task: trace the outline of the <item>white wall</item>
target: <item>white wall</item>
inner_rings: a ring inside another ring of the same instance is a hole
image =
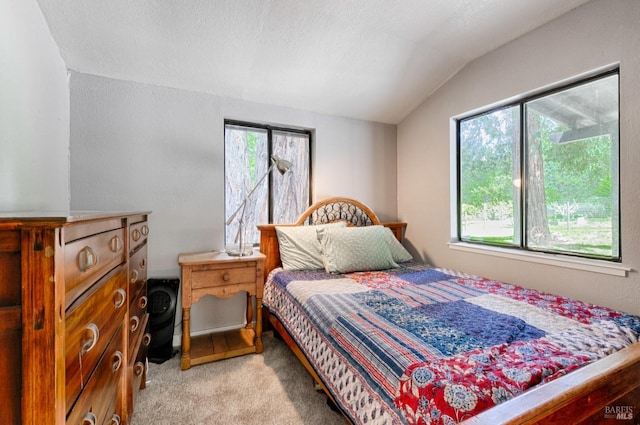
[[[147,85],[71,72],[71,204],[73,209],[124,210],[150,210],[149,268],[151,277],[180,277],[177,254],[224,248],[224,118],[307,128],[313,129],[312,195],[315,201],[330,196],[353,197],[367,204],[384,220],[396,220],[397,203],[396,184],[396,126],[336,117],[174,89]],[[208,298],[200,301],[192,308],[192,329],[196,332],[203,329],[232,327],[243,322],[244,296],[240,295],[230,302]]]
[[[414,250],[430,263],[569,296],[640,315],[640,224],[640,87],[640,2],[636,0],[594,0],[571,12],[480,58],[463,69],[401,123],[398,127],[398,175],[399,217],[408,222],[407,237]],[[450,216],[451,166],[454,160],[450,155],[450,118],[478,108],[538,89],[607,65],[620,62],[620,130],[621,158],[622,250],[623,263],[635,269],[625,278],[587,272],[451,250],[447,244],[450,240]]]
[[[69,210],[69,94],[66,68],[39,8],[34,0],[0,0],[0,211],[41,209],[56,210]]]

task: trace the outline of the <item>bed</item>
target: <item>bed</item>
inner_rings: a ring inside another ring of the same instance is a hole
[[[313,205],[292,225],[260,225],[261,250],[266,256],[264,298],[266,319],[298,357],[318,385],[352,424],[442,424],[637,423],[640,418],[640,317],[509,284],[414,262],[406,250],[396,247],[403,238],[406,222],[381,223],[373,211],[360,202],[346,198],[330,198]],[[312,233],[322,256],[322,266],[314,266],[318,259],[308,239]],[[353,237],[361,241],[354,249]]]

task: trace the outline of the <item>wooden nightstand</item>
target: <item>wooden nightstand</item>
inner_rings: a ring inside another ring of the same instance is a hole
[[[181,253],[178,258],[182,273],[182,346],[181,369],[186,370],[195,365],[250,353],[259,353],[263,352],[262,337],[262,304],[265,255],[255,251],[252,255],[239,257],[217,252]],[[190,306],[205,295],[211,295],[221,298],[228,298],[242,291],[247,292],[247,301],[246,316],[247,324],[245,328],[229,331],[212,333],[191,338],[190,331]],[[254,329],[252,325],[253,315],[252,296],[256,296],[256,324]]]

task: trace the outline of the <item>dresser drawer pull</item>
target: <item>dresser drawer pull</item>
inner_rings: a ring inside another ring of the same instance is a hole
[[[149,233],[149,228],[146,224],[144,225],[143,225],[141,229],[142,235],[147,236]]]
[[[96,416],[91,412],[87,412],[84,417],[82,421],[82,425],[96,425],[96,420],[97,422]]]
[[[137,377],[141,376],[144,370],[144,364],[141,362],[137,362],[134,367],[134,373],[136,376]]]
[[[147,306],[148,302],[148,300],[147,296],[142,296],[139,300],[139,306],[142,310],[143,309]]]
[[[145,333],[143,337],[142,344],[147,347],[149,346],[151,341],[152,337],[150,333]]]
[[[142,258],[139,263],[141,269],[144,269],[146,266],[146,259],[144,258]]]
[[[134,270],[131,271],[131,274],[130,279],[131,283],[136,283],[138,279],[139,275],[138,271],[134,269]]]
[[[80,250],[78,254],[78,264],[80,271],[84,272],[93,267],[97,264],[99,260],[96,252],[89,246],[86,246]]]
[[[115,308],[118,309],[124,305],[127,297],[126,291],[122,288],[118,288],[115,293],[114,300]]]
[[[141,234],[140,230],[136,229],[135,228],[132,232],[132,238],[134,241],[138,241],[140,239],[141,235]]]
[[[230,276],[229,273],[225,272],[222,277],[224,281],[228,281],[230,280]]]
[[[130,328],[131,332],[135,332],[138,328],[140,324],[140,318],[139,320],[138,316],[133,316],[130,320]]]
[[[89,335],[87,339],[84,342],[82,346],[81,354],[87,353],[94,348],[99,338],[99,328],[93,323],[89,323],[85,328]]]
[[[122,239],[118,236],[114,236],[110,241],[110,248],[112,252],[117,252],[121,250],[123,245]]]
[[[121,420],[119,415],[114,413],[108,423],[108,425],[119,425],[121,424]]]
[[[122,352],[118,351],[116,351],[113,358],[112,369],[113,373],[116,373],[119,369],[122,364],[123,356]]]

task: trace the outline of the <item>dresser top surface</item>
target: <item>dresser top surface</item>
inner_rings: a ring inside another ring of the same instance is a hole
[[[101,211],[47,211],[35,210],[33,211],[0,211],[0,223],[21,222],[26,224],[39,222],[44,223],[60,224],[71,223],[82,221],[104,219],[121,217],[139,215],[148,215],[151,211],[127,211],[123,212]]]

